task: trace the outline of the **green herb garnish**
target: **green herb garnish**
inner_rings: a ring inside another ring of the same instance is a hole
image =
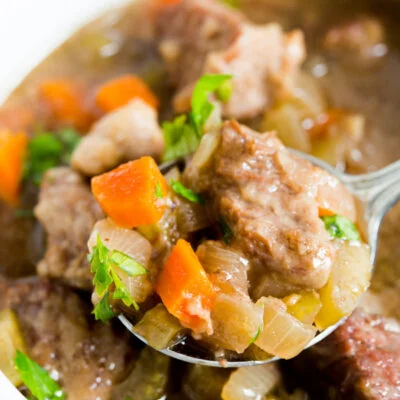
[[[15,209],[14,212],[14,216],[17,218],[32,218],[34,217],[34,213],[32,209]]]
[[[48,372],[22,352],[18,350],[14,359],[15,365],[20,374],[22,380],[31,393],[39,400],[56,400],[65,399],[66,397],[60,387],[50,376]]]
[[[44,174],[47,170],[62,164],[68,164],[72,153],[74,149],[80,140],[80,136],[72,129],[65,129],[55,133],[42,133],[38,134],[31,139],[28,145],[28,153],[24,168],[24,178],[30,180],[35,184],[40,185]]]
[[[194,89],[191,102],[192,110],[190,114],[194,127],[199,135],[201,136],[204,125],[214,109],[214,105],[208,99],[211,93],[217,92],[220,87],[233,77],[230,75],[224,75],[217,74],[213,75],[203,75],[197,82]]]
[[[109,300],[108,299],[109,294],[107,291],[104,296],[101,299],[96,305],[94,308],[93,313],[95,317],[96,320],[100,320],[104,322],[104,323],[108,323],[115,315],[109,304]]]
[[[260,325],[258,329],[256,334],[251,340],[249,343],[249,346],[255,342],[259,337],[263,329],[263,325]]]
[[[233,233],[227,222],[221,217],[219,221],[220,228],[222,232],[223,236],[223,240],[225,244],[230,244],[231,241],[233,237]]]
[[[181,182],[172,180],[171,183],[171,187],[173,191],[182,197],[191,202],[200,204],[205,205],[205,199],[199,194],[184,186]]]
[[[115,284],[115,290],[112,298],[121,300],[127,307],[132,306],[137,310],[140,308],[131,296],[128,290],[116,272],[115,267],[118,267],[128,274],[128,276],[135,276],[147,274],[145,267],[124,253],[116,250],[110,251],[103,243],[98,234],[96,244],[93,248],[92,253],[88,255],[88,259],[91,265],[91,271],[94,275],[93,282],[96,294],[103,299],[96,306],[94,311],[96,319],[100,319],[106,322],[114,315],[108,303],[108,294],[111,284]]]
[[[163,127],[163,132],[165,144],[165,151],[163,157],[163,162],[185,157],[185,156],[194,152],[199,145],[203,132],[204,125],[214,109],[214,106],[208,99],[211,93],[216,93],[217,97],[222,101],[227,101],[231,93],[231,88],[228,84],[231,77],[230,75],[205,75],[198,80],[194,89],[191,101],[191,105],[192,109],[188,117],[184,115],[177,117],[171,122],[164,122]]]
[[[163,194],[160,183],[158,182],[155,189],[155,196],[160,199],[163,198]]]
[[[338,215],[332,216],[325,216],[321,217],[321,218],[325,225],[326,229],[333,238],[337,238],[345,240],[361,240],[360,235],[357,229],[353,223],[345,217]]]
[[[227,5],[232,8],[234,8],[236,9],[240,7],[240,0],[220,0],[223,4]]]

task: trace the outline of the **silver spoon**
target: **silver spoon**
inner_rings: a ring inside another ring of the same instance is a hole
[[[315,165],[327,171],[340,180],[354,196],[358,202],[361,228],[370,245],[371,265],[374,261],[377,249],[379,228],[384,216],[400,199],[400,160],[382,169],[372,173],[359,175],[351,175],[340,172],[327,163],[317,158],[295,150],[289,150],[294,154],[308,160]],[[279,360],[278,356],[263,360],[246,360],[240,359],[228,360],[216,358],[214,354],[196,346],[194,340],[185,337],[166,349],[160,350],[163,354],[185,362],[215,367],[229,367],[233,368],[263,364]],[[331,334],[347,318],[344,318],[336,324],[318,333],[306,348],[313,346]],[[126,316],[120,314],[119,319],[129,331],[147,345],[146,339],[135,333],[133,329],[133,325]],[[160,166],[160,171],[165,172],[175,164],[170,162]]]

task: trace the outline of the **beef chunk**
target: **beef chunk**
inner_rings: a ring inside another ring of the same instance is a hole
[[[319,217],[320,196],[330,203],[338,201],[354,212],[354,205],[352,197],[336,179],[308,162],[289,153],[273,133],[260,134],[233,121],[223,123],[220,142],[212,157],[211,164],[198,170],[190,164],[185,174],[186,183],[209,196],[216,220],[221,217],[225,220],[233,232],[233,245],[239,247],[252,262],[250,282],[257,282],[263,287],[286,286],[284,291],[289,293],[295,289],[319,289],[327,282],[335,252],[333,244]],[[253,298],[276,293],[260,290]],[[269,286],[265,280],[275,283]]]
[[[36,216],[43,225],[47,235],[47,249],[44,259],[38,264],[38,274],[45,276],[62,279],[70,285],[90,290],[92,277],[87,259],[87,242],[95,222],[103,218],[104,216],[100,207],[91,193],[89,186],[79,174],[68,168],[63,167],[50,170],[46,173],[42,185],[38,204],[35,209]]]
[[[27,344],[27,349],[31,357],[50,372],[52,376],[59,380],[66,393],[69,400],[110,400],[112,395],[113,385],[125,378],[133,366],[136,352],[133,347],[132,336],[120,325],[115,326],[94,321],[90,313],[91,307],[90,303],[83,300],[71,290],[61,285],[35,279],[10,283],[0,279],[0,290],[2,294],[0,301],[0,308],[10,308],[15,311]]]
[[[233,75],[233,92],[230,100],[223,110],[227,117],[241,118],[252,117],[262,112],[273,103],[277,95],[296,73],[305,56],[303,37],[299,31],[284,35],[279,25],[275,24],[259,26],[247,22],[243,16],[211,0],[185,0],[174,6],[162,8],[157,17],[158,34],[161,53],[168,67],[172,81],[178,90],[174,100],[175,109],[179,112],[186,111],[190,106],[190,98],[194,83],[204,73],[221,73]]]
[[[318,399],[328,399],[391,400],[400,399],[400,325],[395,321],[376,315],[370,315],[358,309],[349,319],[326,339],[303,353],[293,363],[296,373],[301,375],[302,382],[309,382],[310,386]],[[327,397],[329,392],[332,397]],[[309,381],[312,375],[312,382]]]
[[[86,175],[91,176],[100,174],[110,169],[123,162],[133,160],[145,155],[150,155],[157,158],[162,154],[164,147],[162,132],[158,124],[156,111],[146,103],[139,99],[135,99],[126,105],[114,111],[109,113],[97,122],[91,129],[87,136],[85,136],[73,153],[71,162],[73,167]]]

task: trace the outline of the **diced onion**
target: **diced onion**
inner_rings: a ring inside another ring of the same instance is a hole
[[[214,331],[213,335],[206,339],[224,349],[232,350],[241,353],[249,346],[258,333],[263,323],[263,308],[253,303],[248,296],[238,294],[224,294],[220,293],[216,297],[211,316]]]
[[[219,144],[220,138],[220,132],[217,130],[216,130],[205,133],[202,138],[199,146],[193,156],[191,167],[198,170],[204,167],[210,159],[217,148]]]
[[[110,251],[117,250],[126,254],[146,268],[148,268],[152,247],[149,241],[136,231],[119,227],[109,219],[104,219],[96,223],[88,242],[89,251],[91,251],[96,244],[98,234],[104,244]],[[118,275],[128,290],[133,299],[137,302],[143,302],[153,291],[151,282],[148,275],[129,276],[126,272],[118,268]]]
[[[248,282],[247,278],[248,262],[240,253],[229,249],[219,242],[211,241],[207,241],[199,246],[196,253],[198,256],[200,261],[207,273],[212,274],[213,278],[213,283],[217,285],[222,291],[226,292],[239,291],[245,294],[248,294]]]
[[[272,363],[256,366],[239,368],[232,373],[228,381],[225,385],[222,392],[222,400],[259,400],[263,398],[274,390],[280,382],[281,376],[278,367],[276,363]]]
[[[184,328],[175,317],[168,313],[165,307],[160,303],[150,310],[146,312],[142,319],[136,324],[133,330],[146,339],[149,345],[158,350],[166,348],[178,334],[182,332]]]
[[[271,297],[263,297],[256,303],[264,306],[264,324],[263,329],[255,343],[265,351],[284,359],[292,358],[301,352],[315,335],[317,329],[311,325],[305,324],[299,321],[287,312],[285,303],[281,300]]]
[[[0,310],[0,369],[12,383],[16,386],[22,384],[21,378],[19,373],[16,369],[14,363],[14,358],[17,350],[26,352],[24,340],[15,313],[9,309]]]
[[[305,152],[311,152],[311,141],[308,132],[303,128],[302,123],[303,118],[300,110],[293,104],[289,103],[285,103],[266,113],[263,125],[263,129],[269,131],[273,130],[277,132],[279,137],[286,146]]]
[[[211,225],[210,219],[209,219],[206,208],[200,204],[194,203],[182,199],[179,201],[179,205],[176,210],[177,227],[179,232],[184,236],[189,233],[197,231],[205,228]]]
[[[324,329],[334,324],[344,317],[350,314],[354,309],[360,296],[366,291],[369,286],[372,268],[369,259],[370,254],[368,246],[357,241],[344,241],[337,254],[332,267],[332,272],[327,284],[319,291],[322,304],[322,308],[317,315],[315,320],[316,326],[320,329]]]

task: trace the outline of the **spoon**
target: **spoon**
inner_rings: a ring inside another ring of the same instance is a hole
[[[297,156],[307,160],[313,164],[325,170],[340,180],[353,195],[358,203],[359,211],[360,227],[368,241],[370,248],[370,262],[374,263],[377,249],[379,228],[384,216],[400,199],[400,160],[380,170],[369,174],[351,175],[340,172],[327,163],[313,156],[291,149],[290,151]],[[168,348],[160,350],[163,354],[185,362],[215,367],[229,367],[233,368],[263,364],[279,360],[279,357],[271,357],[265,360],[249,360],[238,357],[230,359],[226,354],[219,358],[212,352],[200,347],[191,337],[183,337]],[[331,334],[347,318],[343,318],[336,324],[318,333],[309,343],[306,348],[313,346]],[[135,333],[133,329],[133,325],[126,316],[120,314],[119,319],[129,331],[147,345],[146,339]],[[174,161],[160,165],[160,170],[164,173],[174,166]]]

